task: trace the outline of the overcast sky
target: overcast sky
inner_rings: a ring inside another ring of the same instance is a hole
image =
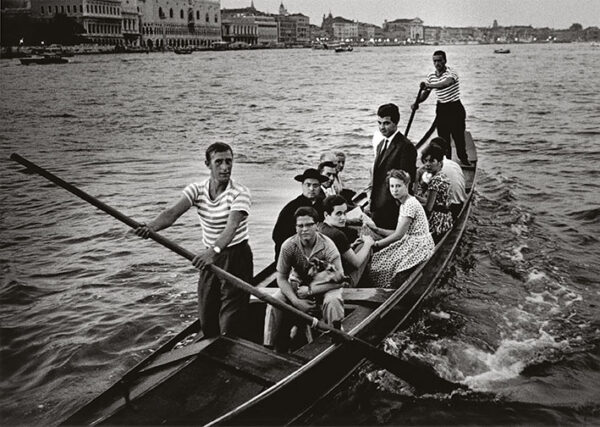
[[[324,14],[328,14],[330,10],[333,15],[375,24],[381,26],[385,19],[411,18],[418,17],[423,20],[425,25],[438,26],[491,26],[495,18],[499,25],[531,25],[535,27],[548,27],[558,29],[568,28],[572,23],[580,23],[585,28],[591,26],[600,26],[600,0],[283,0],[284,5],[290,13],[302,13],[310,17],[311,24],[320,25]],[[255,7],[263,12],[277,13],[281,0],[254,0]],[[251,0],[221,0],[221,8],[249,7]]]

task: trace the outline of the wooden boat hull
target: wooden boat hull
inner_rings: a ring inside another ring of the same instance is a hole
[[[364,361],[364,354],[345,344],[334,342],[327,333],[289,355],[278,354],[253,342],[231,337],[220,337],[209,340],[196,340],[191,344],[176,350],[177,343],[199,330],[197,321],[130,371],[118,382],[63,422],[68,425],[85,425],[106,424],[115,425],[200,424],[267,425],[292,423],[310,411],[311,407],[343,381]],[[403,325],[410,315],[435,285],[454,254],[466,227],[471,208],[476,172],[475,167],[464,167],[469,195],[453,229],[438,243],[432,257],[405,277],[398,289],[344,289],[346,313],[343,325],[345,330],[373,344],[379,344],[387,335]],[[265,305],[255,300],[251,305],[257,339],[261,337]],[[260,286],[272,282],[274,270],[272,266],[255,278],[254,282]],[[467,144],[470,159],[476,159],[475,147],[469,137]]]

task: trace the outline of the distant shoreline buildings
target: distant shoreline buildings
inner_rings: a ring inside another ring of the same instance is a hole
[[[2,46],[36,45],[42,42],[67,44],[86,43],[108,46],[156,49],[189,47],[194,48],[207,48],[216,44],[236,45],[240,47],[304,47],[337,42],[366,45],[517,43],[589,41],[600,41],[600,29],[596,27],[584,28],[576,22],[567,29],[535,28],[531,26],[501,26],[495,21],[491,27],[460,27],[428,26],[418,17],[387,20],[380,26],[351,20],[340,16],[324,15],[320,26],[311,24],[309,17],[300,13],[289,13],[282,2],[276,15],[256,10],[252,0],[247,8],[221,9],[220,0],[2,0],[0,12],[2,20]]]

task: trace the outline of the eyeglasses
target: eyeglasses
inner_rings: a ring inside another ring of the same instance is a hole
[[[296,228],[301,229],[305,228],[309,228],[316,225],[317,224],[313,222],[313,223],[300,224],[296,224]]]

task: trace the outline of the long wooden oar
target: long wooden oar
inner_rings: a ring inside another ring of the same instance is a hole
[[[406,129],[403,136],[407,137],[416,112],[416,107],[414,110],[413,108],[406,128]],[[416,97],[415,106],[418,106],[418,102],[419,102],[422,91],[425,89],[423,85],[421,85],[420,84],[418,93]]]
[[[450,382],[438,376],[432,368],[426,365],[418,365],[404,361],[381,350],[367,342],[334,328],[286,303],[274,298],[215,265],[210,265],[212,272],[222,279],[268,303],[305,321],[313,326],[328,332],[333,336],[350,344],[361,352],[365,357],[406,381],[414,387],[417,392],[449,392],[463,386]],[[141,224],[99,200],[17,154],[13,153],[10,158],[43,177],[81,198],[134,229],[140,227]],[[190,261],[194,260],[195,254],[187,250],[156,232],[150,231],[150,238]]]

